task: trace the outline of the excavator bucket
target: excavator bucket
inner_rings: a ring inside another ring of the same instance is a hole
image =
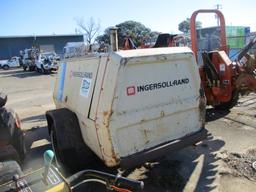
[[[256,92],[256,52],[254,52],[254,56],[250,55],[249,52],[252,47],[256,44],[256,37],[254,37],[242,50],[239,54],[237,59],[237,63],[239,66],[239,75],[237,79],[236,80],[236,87],[241,94],[248,94],[251,92]]]
[[[256,92],[256,80],[255,75],[251,74],[249,74],[243,73],[245,74],[241,74],[236,81],[236,87],[239,92],[243,95],[248,94],[251,92]]]

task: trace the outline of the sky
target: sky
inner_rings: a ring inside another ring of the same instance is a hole
[[[132,20],[140,22],[154,31],[173,33],[178,33],[178,24],[192,15],[193,11],[200,9],[210,9],[215,8],[217,4],[221,4],[221,10],[225,17],[226,25],[239,26],[247,26],[251,27],[251,31],[256,31],[256,1],[252,0],[104,0],[43,0],[0,0],[0,36],[35,35],[74,34],[77,27],[76,18],[83,18],[85,22],[91,17],[100,22],[101,28],[101,33],[108,27],[128,20]],[[197,20],[202,22],[203,27],[214,26],[217,22],[213,14],[200,14]]]

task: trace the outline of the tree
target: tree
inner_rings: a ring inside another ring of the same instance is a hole
[[[83,35],[84,34],[86,41],[89,46],[89,51],[91,51],[91,47],[95,40],[95,38],[98,34],[100,30],[100,24],[99,20],[97,23],[94,19],[95,18],[90,17],[90,19],[85,23],[83,18],[76,19],[77,24],[82,31]]]
[[[185,18],[187,19],[185,20],[180,23],[179,22],[178,28],[181,32],[186,33],[188,33],[190,29],[190,20],[189,18]],[[196,21],[196,29],[202,28],[202,23],[200,21]]]
[[[110,27],[109,27],[105,29],[103,34],[98,36],[97,36],[95,40],[96,40],[97,43],[98,41],[98,45],[99,44],[103,43],[110,44]]]
[[[116,25],[116,26],[118,29],[118,37],[119,45],[121,48],[124,44],[124,41],[125,37],[131,37],[134,42],[136,46],[140,46],[143,38],[149,38],[147,37],[154,38],[160,33],[156,32],[151,32],[151,30],[139,22],[133,21],[126,21],[121,23]],[[109,29],[111,28],[107,28],[106,30],[105,28],[104,34],[97,37],[96,40],[100,45],[103,42],[107,44],[109,44],[109,36],[110,32]]]
[[[128,36],[131,37],[135,44],[136,45],[138,46],[139,45],[142,38],[149,34],[151,30],[140,23],[135,21],[126,21],[122,23],[116,25],[117,28],[118,26],[118,34],[120,43],[123,45],[123,39]]]

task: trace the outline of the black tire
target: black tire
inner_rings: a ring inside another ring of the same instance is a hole
[[[94,154],[84,142],[82,137],[80,127],[76,115],[72,112],[67,109],[63,108],[64,109],[59,109],[47,112],[46,114],[49,131],[50,137],[51,135],[52,146],[56,156],[57,164],[61,165],[61,167],[65,167],[69,172],[77,171],[83,169],[87,166],[92,162],[95,162],[96,157]]]
[[[35,68],[38,73],[42,73],[42,70],[40,68],[36,67]]]
[[[27,71],[27,67],[23,65],[23,70],[26,71]]]
[[[19,144],[18,153],[21,160],[24,160],[26,155],[26,150],[27,152],[24,140],[23,136],[22,139],[21,137],[19,141],[20,143]]]
[[[50,71],[48,69],[44,69],[44,74],[50,74]]]
[[[77,165],[76,151],[75,148],[61,149],[60,148],[58,144],[58,142],[60,139],[56,133],[57,132],[52,130],[50,134],[52,146],[55,156],[55,162],[58,168],[63,168],[69,172],[71,172],[75,170],[78,170]]]
[[[4,105],[5,107],[5,105],[7,101],[7,95],[5,93],[1,92],[0,93],[0,107],[1,109]]]
[[[14,135],[13,136],[12,142],[14,147],[17,151],[19,155],[20,159],[20,160],[24,160],[26,153],[27,150],[26,149],[24,133],[20,128],[16,128],[15,131]]]
[[[7,65],[3,65],[3,67],[1,67],[5,70],[8,70],[10,67]]]
[[[29,66],[29,71],[34,71],[35,67],[31,66]]]
[[[26,147],[24,134],[23,132],[21,136],[20,134],[19,145],[19,147],[18,152],[21,159],[22,160],[24,160],[26,155],[27,150]]]
[[[50,136],[52,148],[53,152],[54,150],[55,158],[55,162],[57,166],[57,167],[61,167],[60,163],[62,162],[61,156],[59,152],[59,150],[57,144],[56,136],[54,131],[52,128],[52,131],[50,132]]]
[[[46,69],[42,66],[44,65],[41,65],[41,69],[43,74],[49,74],[49,69]]]
[[[222,103],[213,107],[216,109],[219,110],[228,110],[232,108],[236,105],[237,105],[239,99],[239,95],[238,91],[234,90],[232,94],[232,97],[230,101],[223,103]]]

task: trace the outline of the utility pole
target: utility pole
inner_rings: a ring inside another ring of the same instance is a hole
[[[220,4],[216,4],[214,7],[218,10],[222,9],[222,5]],[[217,20],[217,26],[220,26],[220,21],[218,16],[216,14],[215,17]]]

